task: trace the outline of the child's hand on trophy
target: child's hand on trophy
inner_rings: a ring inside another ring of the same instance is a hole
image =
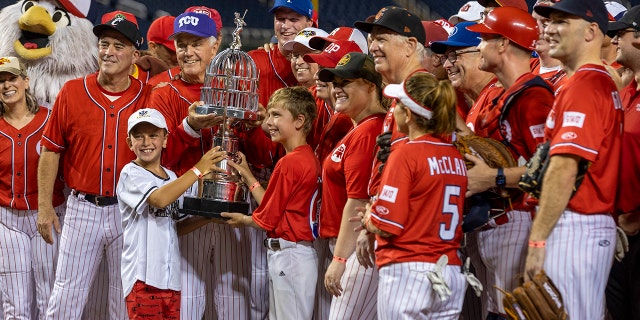
[[[241,152],[237,152],[237,159],[229,159],[228,164],[238,171],[242,179],[245,184],[250,185],[254,183],[257,179],[253,175],[249,167],[248,161],[246,160],[246,156]]]
[[[223,122],[223,116],[218,116],[213,113],[207,114],[200,114],[195,111],[198,106],[204,105],[204,101],[197,101],[190,105],[189,110],[188,116],[186,120],[188,126],[195,131],[199,131],[200,129],[204,129],[213,127]]]

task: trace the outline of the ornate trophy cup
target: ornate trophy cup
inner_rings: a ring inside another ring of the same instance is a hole
[[[216,165],[225,171],[223,173],[213,172],[204,177],[200,185],[198,198],[185,197],[182,213],[217,218],[221,218],[219,214],[223,212],[236,212],[249,213],[249,193],[239,174],[228,163],[231,159],[236,160],[239,147],[239,141],[232,129],[238,127],[245,120],[257,120],[258,102],[258,71],[252,58],[246,53],[240,50],[241,45],[240,34],[245,23],[239,13],[235,13],[235,20],[236,28],[233,33],[233,40],[229,48],[216,55],[207,68],[204,83],[201,89],[201,99],[205,104],[197,107],[196,112],[200,114],[213,114],[223,117],[223,121],[217,128],[217,132],[213,138],[213,146],[220,146],[222,150],[226,150],[229,157]]]

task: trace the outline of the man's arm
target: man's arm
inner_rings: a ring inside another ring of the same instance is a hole
[[[46,243],[53,244],[52,225],[57,233],[61,232],[60,222],[54,210],[52,201],[54,184],[58,173],[58,169],[60,158],[60,154],[49,150],[43,146],[39,161],[38,170],[38,207],[37,228]]]
[[[580,157],[573,155],[564,154],[551,156],[549,165],[543,180],[538,212],[536,213],[529,239],[532,242],[541,242],[546,241],[566,207],[571,197],[576,179]],[[542,269],[545,256],[545,247],[533,247],[529,246],[525,269],[525,280],[529,280]]]

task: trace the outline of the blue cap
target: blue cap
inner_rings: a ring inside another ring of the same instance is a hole
[[[470,31],[465,27],[468,27],[477,24],[476,22],[463,22],[456,24],[451,33],[446,41],[437,41],[432,43],[431,46],[432,51],[438,54],[444,54],[447,50],[448,47],[474,47],[480,44],[481,38],[480,33]]]
[[[167,38],[174,39],[177,34],[182,33],[188,33],[202,38],[217,37],[217,32],[216,25],[213,19],[206,14],[193,12],[186,12],[179,15],[174,21],[174,33]]]
[[[274,6],[268,11],[273,14],[275,10],[281,7],[285,7],[290,9],[294,11],[311,19],[312,18],[313,6],[311,0],[275,0]]]
[[[556,2],[549,6],[535,6],[533,11],[544,17],[548,18],[552,12],[557,11],[577,16],[589,22],[593,22],[597,23],[599,27],[604,34],[607,34],[609,21],[607,8],[602,0],[561,0],[563,1]]]

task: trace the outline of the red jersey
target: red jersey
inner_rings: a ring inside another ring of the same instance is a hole
[[[553,68],[543,68],[539,63],[533,70],[532,68],[532,73],[538,75],[546,81],[550,83],[555,91],[559,88],[565,83],[567,78],[566,73],[561,67]]]
[[[333,108],[322,99],[318,98],[315,85],[311,90],[316,99],[317,113],[317,117],[310,132],[307,137],[307,141],[314,150],[316,155],[322,164],[329,152],[331,152],[336,145],[353,127],[353,122],[349,116],[341,113],[335,112]]]
[[[276,44],[272,50],[257,49],[248,52],[249,56],[253,59],[259,72],[259,103],[266,108],[270,97],[272,93],[281,88],[297,85],[297,80],[292,72],[290,61],[281,53]]]
[[[181,70],[179,66],[175,66],[177,67],[172,68],[153,76],[148,80],[147,84],[153,87],[157,85],[162,82],[170,82],[175,76],[179,74]]]
[[[200,101],[200,89],[203,84],[195,84],[187,83],[180,79],[175,80],[171,80],[169,84],[165,86],[156,88],[152,91],[150,99],[150,107],[157,109],[162,113],[166,120],[170,135],[167,143],[167,147],[164,151],[162,159],[162,165],[173,171],[180,176],[196,164],[206,152],[212,148],[213,140],[214,128],[203,129],[199,131],[200,137],[194,137],[185,130],[183,121],[188,115],[188,108],[193,102]]]
[[[7,122],[4,117],[0,117],[0,154],[4,155],[0,159],[0,206],[23,210],[38,210],[38,195],[37,172],[40,153],[40,142],[45,125],[49,119],[51,111],[47,108],[41,107],[30,122],[21,129],[17,129]],[[54,208],[64,202],[64,196],[62,192],[64,185],[61,179],[56,179],[54,184],[53,203]]]
[[[637,212],[640,208],[640,197],[637,196],[637,192],[640,188],[640,154],[640,91],[637,90],[638,84],[634,78],[629,85],[620,91],[622,104],[624,108],[624,132],[622,138],[621,159],[620,175],[618,181],[619,191],[617,196],[616,207],[617,211],[621,213]]]
[[[467,183],[467,176],[465,162],[455,147],[445,138],[424,135],[402,146],[391,154],[386,165],[394,170],[384,170],[381,182],[381,188],[376,201],[372,204],[371,223],[381,230],[393,235],[389,237],[377,236],[376,263],[379,267],[392,263],[417,261],[435,263],[443,254],[448,256],[449,265],[461,265],[461,261],[457,254],[463,234],[461,227],[463,208]]]
[[[279,160],[276,165],[270,179],[262,201],[258,208],[253,212],[253,220],[267,232],[267,236],[271,238],[281,238],[285,240],[294,242],[307,241],[312,241],[316,238],[312,232],[315,228],[319,197],[318,191],[321,170],[319,161],[315,156],[309,145],[303,145],[294,149]]]
[[[558,92],[554,105],[546,121],[545,138],[551,141],[549,155],[568,154],[577,156],[591,162],[583,181],[575,194],[570,200],[567,207],[571,210],[584,214],[594,214],[612,212],[616,195],[619,174],[622,130],[623,120],[623,111],[616,85],[604,67],[599,65],[588,64],[580,67],[575,73]]]
[[[368,184],[371,174],[371,169],[375,153],[376,137],[380,134],[385,114],[374,114],[360,121],[338,144],[331,154],[327,156],[323,163],[322,180],[322,198],[320,216],[320,236],[324,238],[333,238],[338,236],[344,207],[348,198],[359,199],[369,199]]]
[[[115,189],[123,166],[135,159],[135,155],[126,145],[128,117],[136,111],[146,106],[151,87],[130,76],[131,84],[113,103],[106,97],[98,83],[97,78],[98,72],[78,79],[67,81],[57,96],[52,113],[43,133],[42,146],[56,153],[63,153],[63,173],[65,181],[69,187],[80,192],[104,196],[115,196]]]
[[[481,111],[483,109],[490,105],[494,99],[500,96],[504,92],[504,88],[496,85],[498,79],[494,78],[487,83],[485,87],[481,90],[479,95],[474,104],[469,111],[466,119],[465,120],[466,125],[473,131],[475,132],[475,125],[477,121],[477,118]]]

